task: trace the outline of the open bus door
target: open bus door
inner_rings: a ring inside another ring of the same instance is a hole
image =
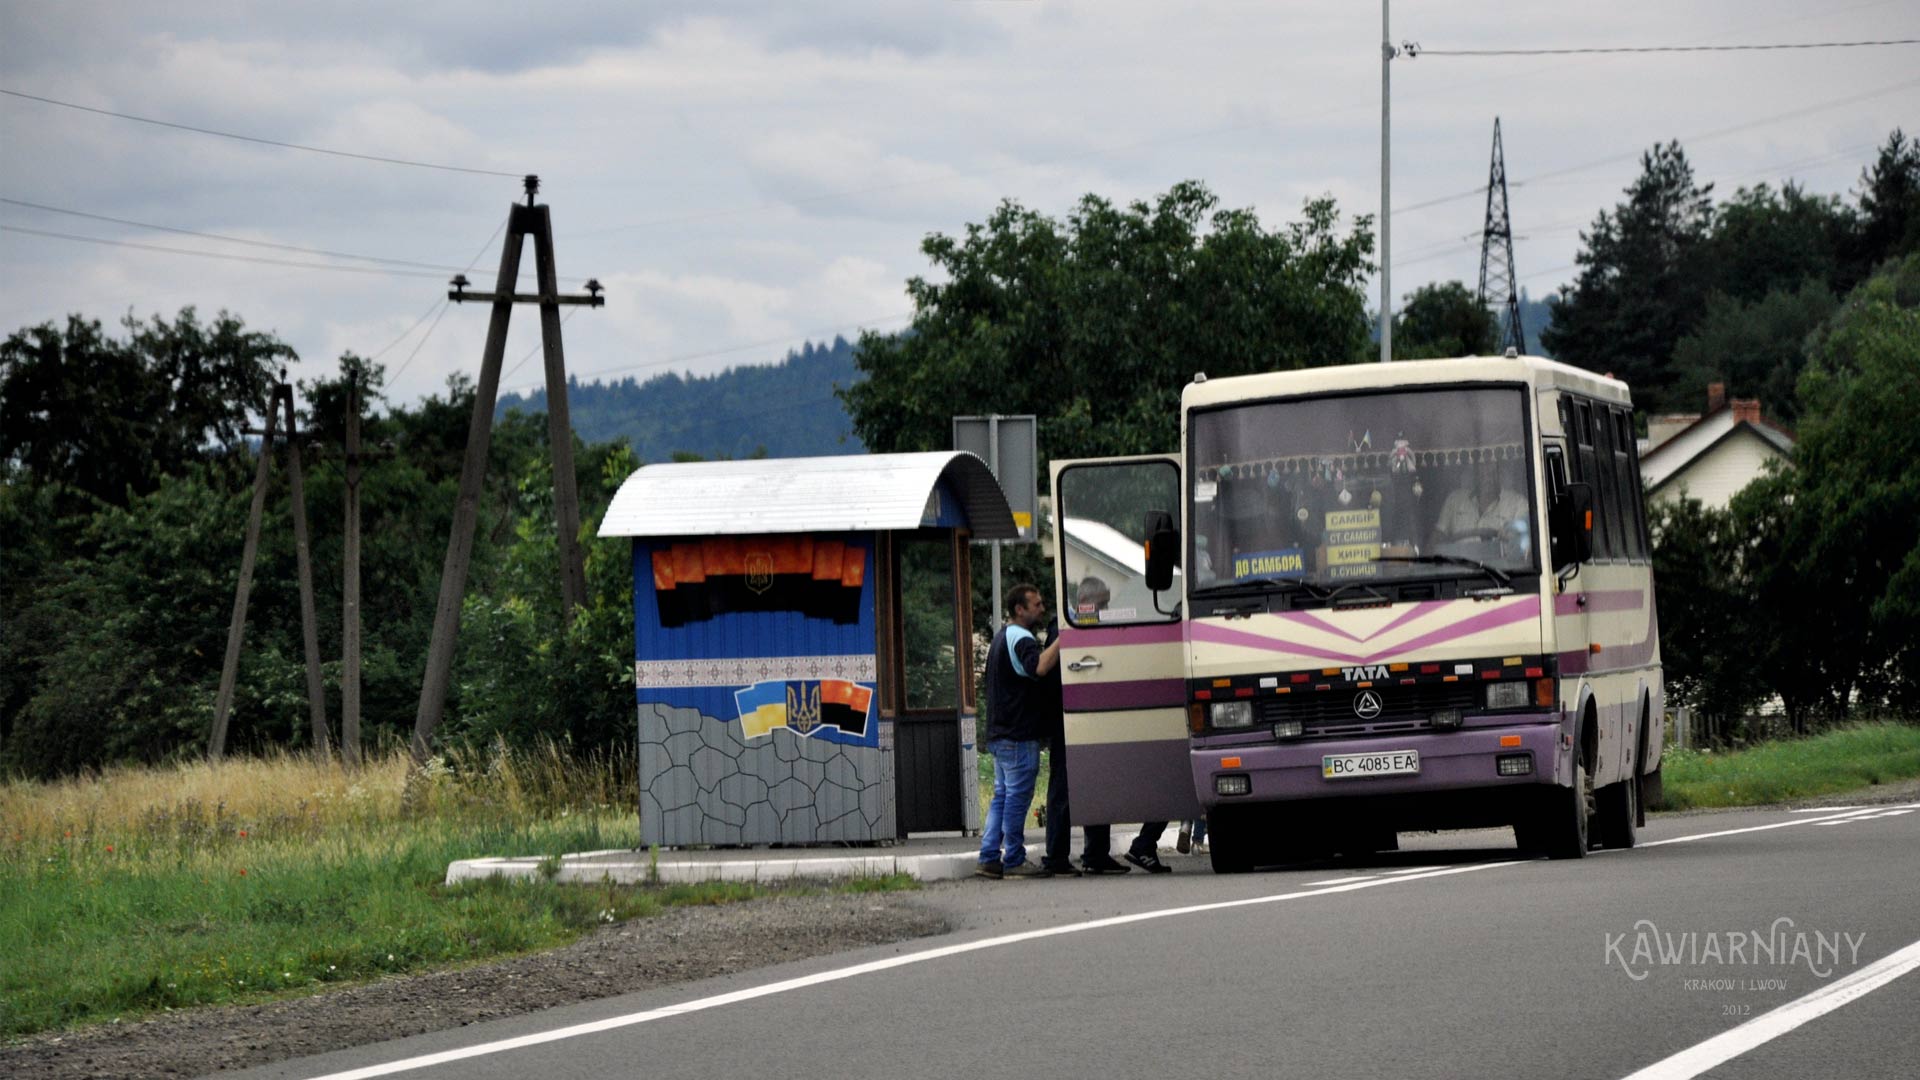
[[[1169,455],[1053,462],[1055,585],[1062,638],[1061,663],[1072,816],[1075,824],[1184,820],[1200,816],[1189,759],[1181,580],[1176,569],[1171,588],[1156,592],[1147,586],[1146,553],[1150,514],[1179,521],[1181,488],[1177,458]]]

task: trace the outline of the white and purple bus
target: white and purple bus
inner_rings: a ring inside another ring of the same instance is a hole
[[[1664,705],[1651,562],[1627,386],[1548,359],[1505,357],[1365,364],[1191,382],[1182,392],[1182,454],[1053,464],[1067,734],[1077,823],[1208,817],[1212,865],[1223,873],[1314,856],[1392,849],[1400,831],[1513,825],[1521,849],[1574,859],[1595,846],[1630,847],[1658,782]]]

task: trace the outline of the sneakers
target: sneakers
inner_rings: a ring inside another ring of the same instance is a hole
[[[1042,859],[1042,866],[1056,877],[1070,877],[1077,878],[1082,876],[1082,871],[1069,861],[1062,863],[1056,863]]]
[[[1130,863],[1151,874],[1171,873],[1172,868],[1161,861],[1156,852],[1149,852],[1143,855],[1130,851],[1123,857]]]
[[[1192,849],[1192,829],[1190,823],[1184,823],[1177,834],[1176,849],[1180,854],[1189,854]]]
[[[1001,876],[1007,879],[1041,879],[1055,877],[1055,871],[1035,861],[1028,861],[1011,867],[1004,867]]]
[[[978,863],[974,872],[975,876],[996,880],[1002,879],[1006,874],[1002,864],[997,861]]]
[[[1130,873],[1131,867],[1118,863],[1109,855],[1102,854],[1096,855],[1089,854],[1083,856],[1081,863],[1085,873],[1093,875],[1112,875]]]

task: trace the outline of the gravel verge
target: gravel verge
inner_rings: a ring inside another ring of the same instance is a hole
[[[870,893],[766,898],[720,906],[679,907],[650,918],[603,927],[570,946],[538,954],[452,970],[398,977],[265,1004],[195,1009],[144,1020],[34,1036],[0,1048],[0,1076],[54,1078],[181,1077],[249,1067],[863,947],[944,933],[948,920],[909,893]]]

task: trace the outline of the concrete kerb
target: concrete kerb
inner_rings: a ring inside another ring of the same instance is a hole
[[[756,849],[665,850],[655,857],[645,850],[606,850],[569,854],[554,860],[531,857],[493,857],[457,861],[448,866],[447,884],[495,877],[552,880],[583,884],[681,884],[714,881],[782,881],[799,878],[828,880],[901,874],[926,882],[968,878],[974,873],[979,841],[956,833],[918,834],[889,849]],[[1124,849],[1126,839],[1138,831],[1138,825],[1115,825],[1116,848]],[[1160,846],[1163,852],[1172,853],[1177,826],[1167,829]],[[1037,857],[1038,827],[1028,830],[1029,850]],[[1075,852],[1084,848],[1081,829],[1075,828],[1072,844]]]
[[[793,879],[841,879],[904,874],[921,881],[951,880],[971,876],[977,859],[974,852],[936,854],[775,857],[748,859],[649,859],[645,852],[614,852],[563,856],[556,870],[547,869],[548,860],[533,858],[487,858],[455,861],[448,867],[446,884],[490,878],[545,879],[582,884],[681,884],[714,881],[781,881]]]

